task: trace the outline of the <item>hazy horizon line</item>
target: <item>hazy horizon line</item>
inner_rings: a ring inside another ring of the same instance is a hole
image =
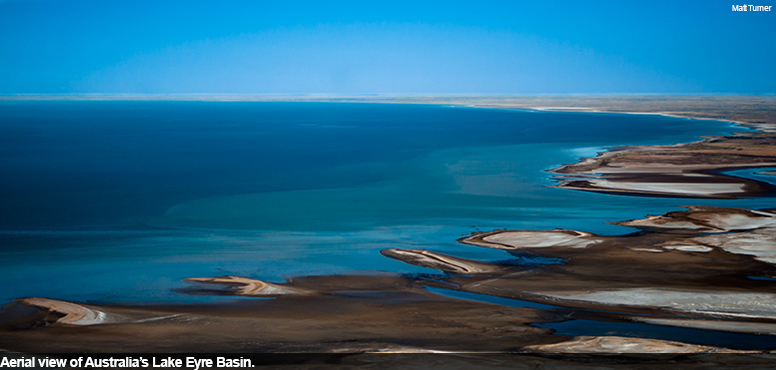
[[[56,99],[65,100],[74,98],[84,100],[117,99],[126,98],[141,99],[145,98],[156,99],[194,98],[198,99],[219,98],[267,99],[276,98],[387,98],[420,97],[494,97],[502,98],[517,97],[603,97],[626,96],[630,97],[645,96],[655,97],[660,96],[753,96],[763,97],[776,96],[776,93],[733,93],[724,92],[720,93],[355,93],[351,94],[347,93],[28,93],[0,94],[0,100],[35,100]]]

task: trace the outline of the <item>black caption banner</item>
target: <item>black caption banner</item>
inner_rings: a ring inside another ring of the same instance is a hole
[[[546,369],[560,368],[600,370],[602,365],[608,369],[692,369],[727,368],[764,369],[773,370],[776,363],[776,354],[764,353],[736,354],[719,353],[699,354],[621,354],[548,354],[526,353],[328,353],[191,354],[147,354],[105,354],[83,353],[51,354],[28,354],[0,352],[0,370],[13,369],[176,369],[196,370],[268,367],[288,369],[346,369],[363,368],[372,370],[413,368],[418,369]]]
[[[340,354],[175,354],[98,354],[91,353],[45,354],[32,354],[0,353],[0,369],[42,369],[87,368],[136,369],[140,368],[155,369],[185,369],[198,370],[220,368],[249,368],[265,365],[310,363],[330,363],[335,362],[344,355]]]

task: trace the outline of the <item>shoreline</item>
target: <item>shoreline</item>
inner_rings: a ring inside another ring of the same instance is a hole
[[[685,211],[616,223],[638,229],[637,233],[619,236],[599,236],[582,231],[564,230],[527,231],[499,230],[467,236],[458,241],[473,246],[523,252],[565,261],[558,265],[514,265],[469,260],[422,249],[387,249],[380,252],[387,258],[440,271],[443,275],[417,276],[299,276],[282,283],[270,283],[237,276],[188,278],[189,288],[180,290],[180,294],[231,295],[270,298],[229,304],[149,305],[102,307],[38,298],[23,298],[4,308],[6,318],[0,322],[0,348],[30,352],[95,350],[101,338],[107,335],[137,351],[152,351],[155,347],[177,352],[197,350],[233,352],[243,349],[271,353],[280,351],[360,353],[386,351],[421,352],[426,350],[525,351],[532,353],[613,353],[634,345],[637,352],[673,353],[736,352],[732,347],[684,343],[663,339],[631,339],[612,336],[559,335],[533,324],[552,326],[570,319],[584,319],[607,323],[632,323],[636,314],[642,323],[755,336],[764,334],[775,343],[767,349],[776,350],[776,314],[760,308],[776,305],[776,286],[747,277],[771,278],[776,252],[767,248],[751,249],[747,243],[756,240],[765,246],[776,245],[776,215],[765,211],[712,207],[692,207]],[[763,128],[773,129],[775,122],[761,122],[752,133],[705,138],[696,142],[668,145],[628,147],[603,152],[549,172],[574,179],[559,188],[649,196],[676,196],[677,188],[669,184],[684,184],[700,198],[724,199],[755,195],[758,181],[712,173],[735,168],[776,167],[776,141]],[[428,287],[562,306],[559,310],[512,307],[448,298],[428,292]],[[704,163],[707,154],[732,156],[733,164]],[[667,115],[663,112],[572,111],[576,112]],[[710,178],[720,184],[717,190],[699,190],[699,184],[709,184]],[[599,188],[585,189],[574,181],[586,181]],[[258,331],[270,334],[258,341],[250,335]],[[592,175],[609,183],[594,183],[584,177]],[[639,156],[646,153],[663,161],[647,161]],[[766,163],[745,162],[741,159],[766,158]],[[523,109],[527,108],[474,106],[478,108]],[[672,117],[720,121],[714,118]],[[738,192],[728,189],[743,183]],[[754,123],[725,121],[746,126]],[[654,193],[649,187],[666,188]],[[143,340],[149,331],[155,338]]]
[[[638,179],[623,180],[616,170],[601,168],[578,170],[574,169],[574,164],[567,164],[546,171],[556,175],[554,180],[559,183],[553,187],[615,195],[680,198],[717,199],[735,199],[740,197],[763,196],[776,193],[776,187],[768,183],[756,180],[721,174],[721,172],[740,169],[762,168],[765,174],[769,174],[768,168],[776,167],[776,151],[768,163],[741,163],[721,165],[710,165],[705,168],[690,166],[683,168],[666,170],[643,168],[640,172],[638,164],[632,166],[627,172]],[[716,142],[733,137],[754,136],[776,132],[776,120],[769,122],[752,122],[740,119],[736,120],[722,117],[705,117],[694,114],[659,111],[627,111],[577,106],[537,106],[517,107],[506,104],[475,104],[467,107],[487,109],[522,109],[543,112],[559,112],[582,113],[648,115],[697,120],[721,121],[752,130],[752,132],[738,133],[721,136],[704,136],[697,141],[664,145],[636,146],[619,147],[600,152],[596,157],[581,157],[576,165],[583,164],[592,160],[600,160],[613,155],[629,155],[643,147],[647,150],[659,148],[670,148],[676,150],[678,155],[686,155],[682,151],[690,146]],[[665,184],[650,179],[664,177],[670,174],[676,174]],[[776,136],[767,141],[776,150]],[[698,175],[708,176],[700,182],[694,181]],[[738,179],[738,185],[722,185],[733,181]],[[690,186],[683,187],[677,184],[685,184]],[[585,177],[595,178],[586,181]],[[567,96],[568,101],[574,99]],[[710,189],[716,186],[716,190]]]
[[[423,94],[404,95],[398,94],[363,95],[312,94],[308,95],[279,95],[275,94],[253,95],[207,94],[84,94],[42,95],[30,94],[28,95],[0,95],[0,101],[201,101],[224,102],[331,102],[354,103],[452,105],[485,108],[526,109],[542,111],[556,111],[637,114],[653,114],[679,118],[688,118],[702,120],[719,120],[742,124],[773,123],[772,119],[763,120],[750,117],[755,122],[741,119],[696,115],[689,111],[684,113],[670,110],[655,110],[645,106],[640,109],[630,109],[614,106],[607,108],[601,106],[614,102],[630,104],[646,101],[658,104],[677,100],[696,102],[700,99],[721,101],[757,99],[759,105],[776,106],[776,95],[717,94],[707,95],[699,94],[677,95],[648,94],[578,95],[496,95],[480,94],[445,95]],[[768,117],[776,117],[776,113],[766,112]],[[579,102],[587,102],[587,106],[578,105]],[[689,108],[702,108],[701,105]],[[537,101],[546,103],[537,105]],[[546,104],[557,104],[550,107]]]

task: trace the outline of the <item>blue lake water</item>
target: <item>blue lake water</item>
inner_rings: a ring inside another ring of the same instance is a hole
[[[317,103],[201,102],[126,102],[104,101],[20,102],[0,101],[0,269],[4,281],[0,288],[0,303],[28,295],[98,303],[185,302],[234,298],[187,296],[171,290],[183,286],[182,278],[232,274],[273,281],[299,275],[432,273],[436,271],[405,264],[379,255],[382,248],[424,248],[465,258],[489,261],[510,259],[505,252],[456,244],[455,239],[470,232],[497,228],[528,229],[568,228],[606,234],[630,233],[630,229],[603,223],[677,210],[680,205],[697,204],[758,208],[776,208],[774,199],[704,200],[614,196],[549,188],[550,176],[545,170],[613,146],[632,144],[667,144],[697,140],[700,135],[715,135],[744,130],[728,123],[643,115],[545,112],[416,105]]]

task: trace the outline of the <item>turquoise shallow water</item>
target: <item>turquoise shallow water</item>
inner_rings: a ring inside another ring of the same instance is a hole
[[[607,234],[627,233],[632,230],[603,223],[671,211],[686,203],[757,208],[776,208],[773,198],[706,201],[702,200],[614,196],[555,189],[545,170],[616,145],[677,143],[740,129],[727,123],[642,115],[539,112],[435,106],[323,103],[131,102],[0,102],[0,254],[0,267],[5,283],[0,286],[0,303],[28,295],[99,303],[184,302],[235,298],[188,296],[174,292],[186,277],[233,274],[274,281],[297,275],[435,273],[380,256],[379,249],[398,247],[424,248],[465,258],[500,261],[507,257],[503,252],[460,245],[454,239],[474,231],[497,228],[530,229],[567,228]]]

